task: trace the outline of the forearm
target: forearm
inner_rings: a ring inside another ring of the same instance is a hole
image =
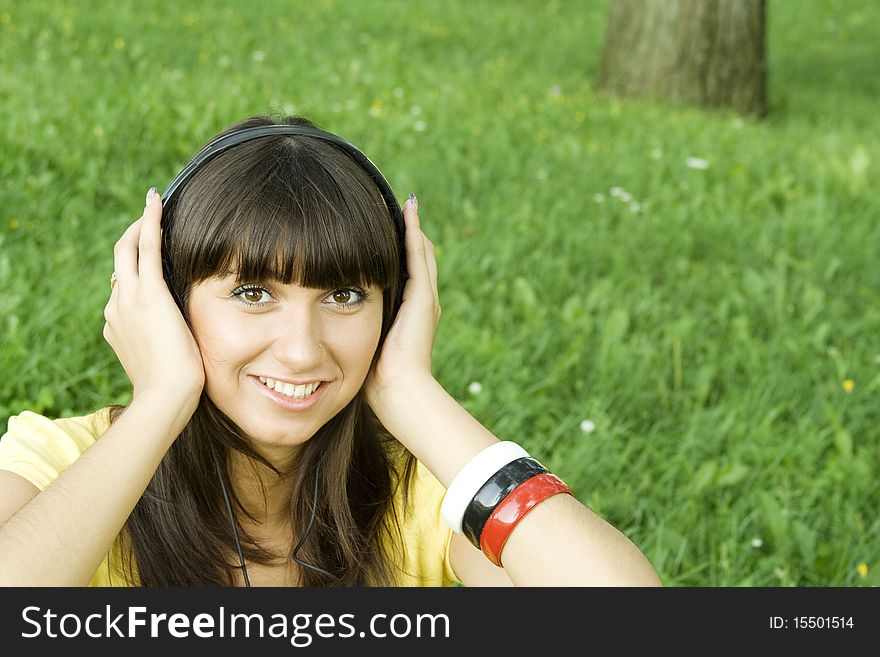
[[[0,584],[7,586],[76,586],[88,584],[142,494],[164,455],[191,415],[190,404],[169,405],[166,399],[155,396],[143,396],[132,403],[105,434],[44,490],[23,507],[0,528]]]
[[[517,586],[660,586],[661,582],[653,568],[636,546],[620,532],[571,496],[562,494],[553,496],[532,509],[517,525],[506,542],[503,552],[503,565],[508,575]]]
[[[476,420],[430,376],[414,381],[410,384],[398,386],[395,392],[380,408],[377,412],[380,422],[396,437],[426,466],[447,489],[463,466],[481,451],[493,444],[499,442],[498,438]]]
[[[508,538],[503,551],[503,564],[508,575],[517,586],[572,586],[613,585],[626,586],[659,585],[660,581],[647,559],[623,534],[569,495],[555,495],[528,512]],[[392,404],[380,419],[447,488],[458,473],[475,455],[499,440],[463,408],[432,378],[426,378],[401,387]]]

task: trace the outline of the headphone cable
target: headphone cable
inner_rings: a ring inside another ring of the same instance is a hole
[[[339,583],[340,579],[326,570],[297,558],[298,552],[305,542],[313,526],[315,520],[320,477],[320,471],[316,471],[315,480],[315,488],[309,522],[302,536],[292,552],[291,559],[302,566],[316,571],[330,578]],[[226,507],[231,529],[240,563],[245,586],[251,588],[243,553],[231,504],[219,462],[216,462],[217,471]]]
[[[220,467],[219,460],[216,464],[218,476],[227,510],[229,520],[236,548],[238,553],[244,581],[246,588],[251,586],[249,580],[244,557],[239,538],[236,524],[228,493],[225,484]]]
[[[298,558],[297,553],[304,543],[310,532],[314,523],[315,518],[320,478],[320,470],[318,469],[315,474],[315,486],[312,504],[310,519],[306,529],[291,554],[291,559],[300,565],[316,571],[332,579],[340,584],[340,579],[331,573],[317,566],[308,563]]]

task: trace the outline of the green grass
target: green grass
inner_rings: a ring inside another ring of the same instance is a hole
[[[54,416],[82,413],[128,398],[127,380],[101,335],[114,241],[141,210],[148,186],[163,187],[204,139],[243,116],[277,110],[301,113],[366,149],[402,197],[418,193],[424,229],[437,245],[443,315],[435,350],[435,373],[448,390],[500,437],[522,442],[572,485],[580,499],[628,535],[646,554],[669,586],[851,586],[880,584],[880,492],[877,485],[880,290],[878,173],[880,80],[875,72],[880,10],[872,1],[769,2],[770,117],[760,124],[731,115],[602,97],[593,87],[604,32],[605,2],[217,2],[190,3],[80,2],[23,3],[0,0],[0,336],[0,421],[26,408]],[[688,168],[691,156],[709,161],[707,170]],[[584,418],[596,423],[592,434],[579,429]]]

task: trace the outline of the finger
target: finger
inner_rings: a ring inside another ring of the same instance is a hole
[[[141,217],[129,226],[114,246],[114,270],[117,275],[117,281],[125,280],[129,281],[137,279],[137,258],[138,242],[140,234],[142,218]],[[118,282],[114,289],[118,286]]]
[[[111,277],[110,294],[106,305],[108,308],[113,304],[119,303],[118,302],[119,291],[118,276],[117,274],[117,280],[114,282]]]
[[[423,234],[423,238],[425,245],[426,260],[429,278],[436,306],[439,311],[439,304],[438,279],[436,259],[435,248],[432,242]]]
[[[104,309],[103,314],[105,321],[102,334],[106,341],[112,345],[113,344],[112,339],[113,333],[112,329],[113,323],[118,313],[118,296],[114,290]]]
[[[144,211],[143,220],[138,243],[138,267],[140,275],[155,281],[162,278],[161,253],[161,239],[160,226],[162,211],[162,202],[155,188],[151,188],[147,196],[147,204]]]
[[[430,271],[427,252],[427,244],[430,244],[421,229],[418,213],[418,202],[413,194],[404,206],[404,214],[406,222],[406,233],[408,274],[410,279],[404,291],[404,299],[417,297],[422,299],[425,304],[437,306],[439,302]]]
[[[421,284],[426,282],[427,271],[424,238],[420,225],[415,197],[411,195],[404,205],[405,235],[405,240],[408,276]]]

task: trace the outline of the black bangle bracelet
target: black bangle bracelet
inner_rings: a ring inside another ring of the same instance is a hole
[[[477,492],[465,510],[462,521],[462,532],[475,547],[480,548],[480,537],[484,526],[494,509],[511,492],[518,486],[532,477],[549,472],[542,464],[532,457],[521,457],[507,464],[497,471]]]

